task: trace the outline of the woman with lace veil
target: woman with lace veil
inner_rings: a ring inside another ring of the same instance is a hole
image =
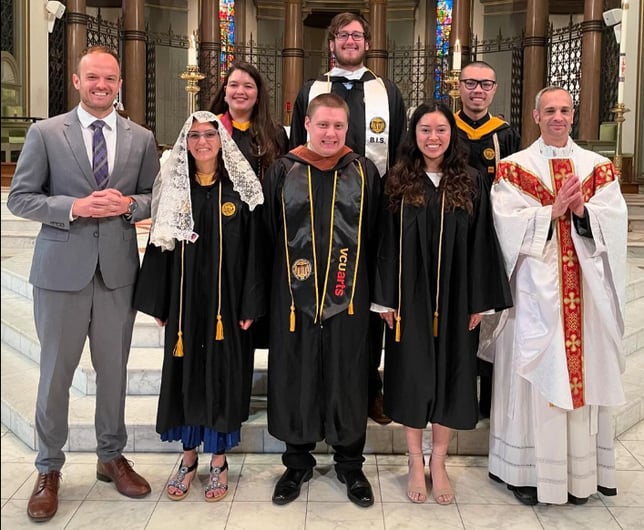
[[[253,344],[249,329],[254,320],[264,315],[265,306],[264,276],[259,255],[259,213],[255,208],[263,202],[262,188],[257,176],[219,119],[208,111],[197,111],[186,120],[174,146],[162,165],[153,189],[151,230],[136,288],[134,302],[135,308],[154,317],[165,329],[164,356],[156,428],[162,440],[183,442],[183,456],[177,472],[167,485],[166,494],[172,500],[184,500],[197,473],[199,448],[203,443],[203,452],[212,454],[204,497],[207,502],[220,501],[228,493],[228,466],[225,453],[240,443],[241,424],[248,418],[253,368]]]

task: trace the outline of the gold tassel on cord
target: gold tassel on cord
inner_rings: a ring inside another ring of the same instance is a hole
[[[348,309],[348,314],[350,315],[354,315],[354,308],[352,300],[349,304]]]
[[[216,332],[216,337],[215,337],[217,341],[220,341],[224,339],[223,331],[223,327],[222,318],[218,313],[217,317]]]
[[[183,357],[184,355],[183,346],[182,331],[178,331],[178,338],[177,342],[173,351],[173,356],[176,357]]]
[[[401,317],[397,315],[396,319],[395,334],[395,342],[400,342],[401,338],[401,326],[400,321],[401,323]]]
[[[295,329],[295,314],[294,309],[295,309],[294,305],[290,305],[290,320],[289,331],[294,333]]]
[[[436,337],[438,336],[438,311],[435,311],[434,313],[433,324],[433,336]]]

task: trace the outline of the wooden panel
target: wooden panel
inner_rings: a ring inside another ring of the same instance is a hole
[[[1,162],[1,187],[9,187],[13,176],[15,171],[16,163],[14,162]]]

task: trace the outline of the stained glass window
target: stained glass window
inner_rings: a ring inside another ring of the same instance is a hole
[[[234,0],[219,0],[219,24],[220,30],[221,52],[220,60],[221,66],[220,70],[222,79],[234,60],[234,54],[235,14],[235,4]]]
[[[442,73],[447,70],[447,58],[449,51],[449,40],[452,22],[452,12],[453,0],[438,0],[436,12],[436,54],[437,60],[434,74],[435,78],[435,85],[434,99],[439,100],[444,99],[443,89],[443,84]]]

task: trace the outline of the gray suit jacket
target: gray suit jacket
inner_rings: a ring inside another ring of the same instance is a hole
[[[136,200],[138,207],[130,223],[121,216],[102,218],[79,218],[70,223],[70,213],[73,201],[77,198],[85,197],[98,189],[83,139],[76,108],[70,112],[35,123],[30,127],[13,177],[7,204],[12,214],[42,223],[35,245],[30,280],[35,287],[61,291],[77,291],[86,286],[93,277],[99,265],[106,286],[112,289],[134,284],[139,267],[138,246],[134,222],[150,217],[151,187],[159,171],[159,159],[154,136],[150,131],[117,115],[117,141],[114,167],[106,187],[117,189]]]

